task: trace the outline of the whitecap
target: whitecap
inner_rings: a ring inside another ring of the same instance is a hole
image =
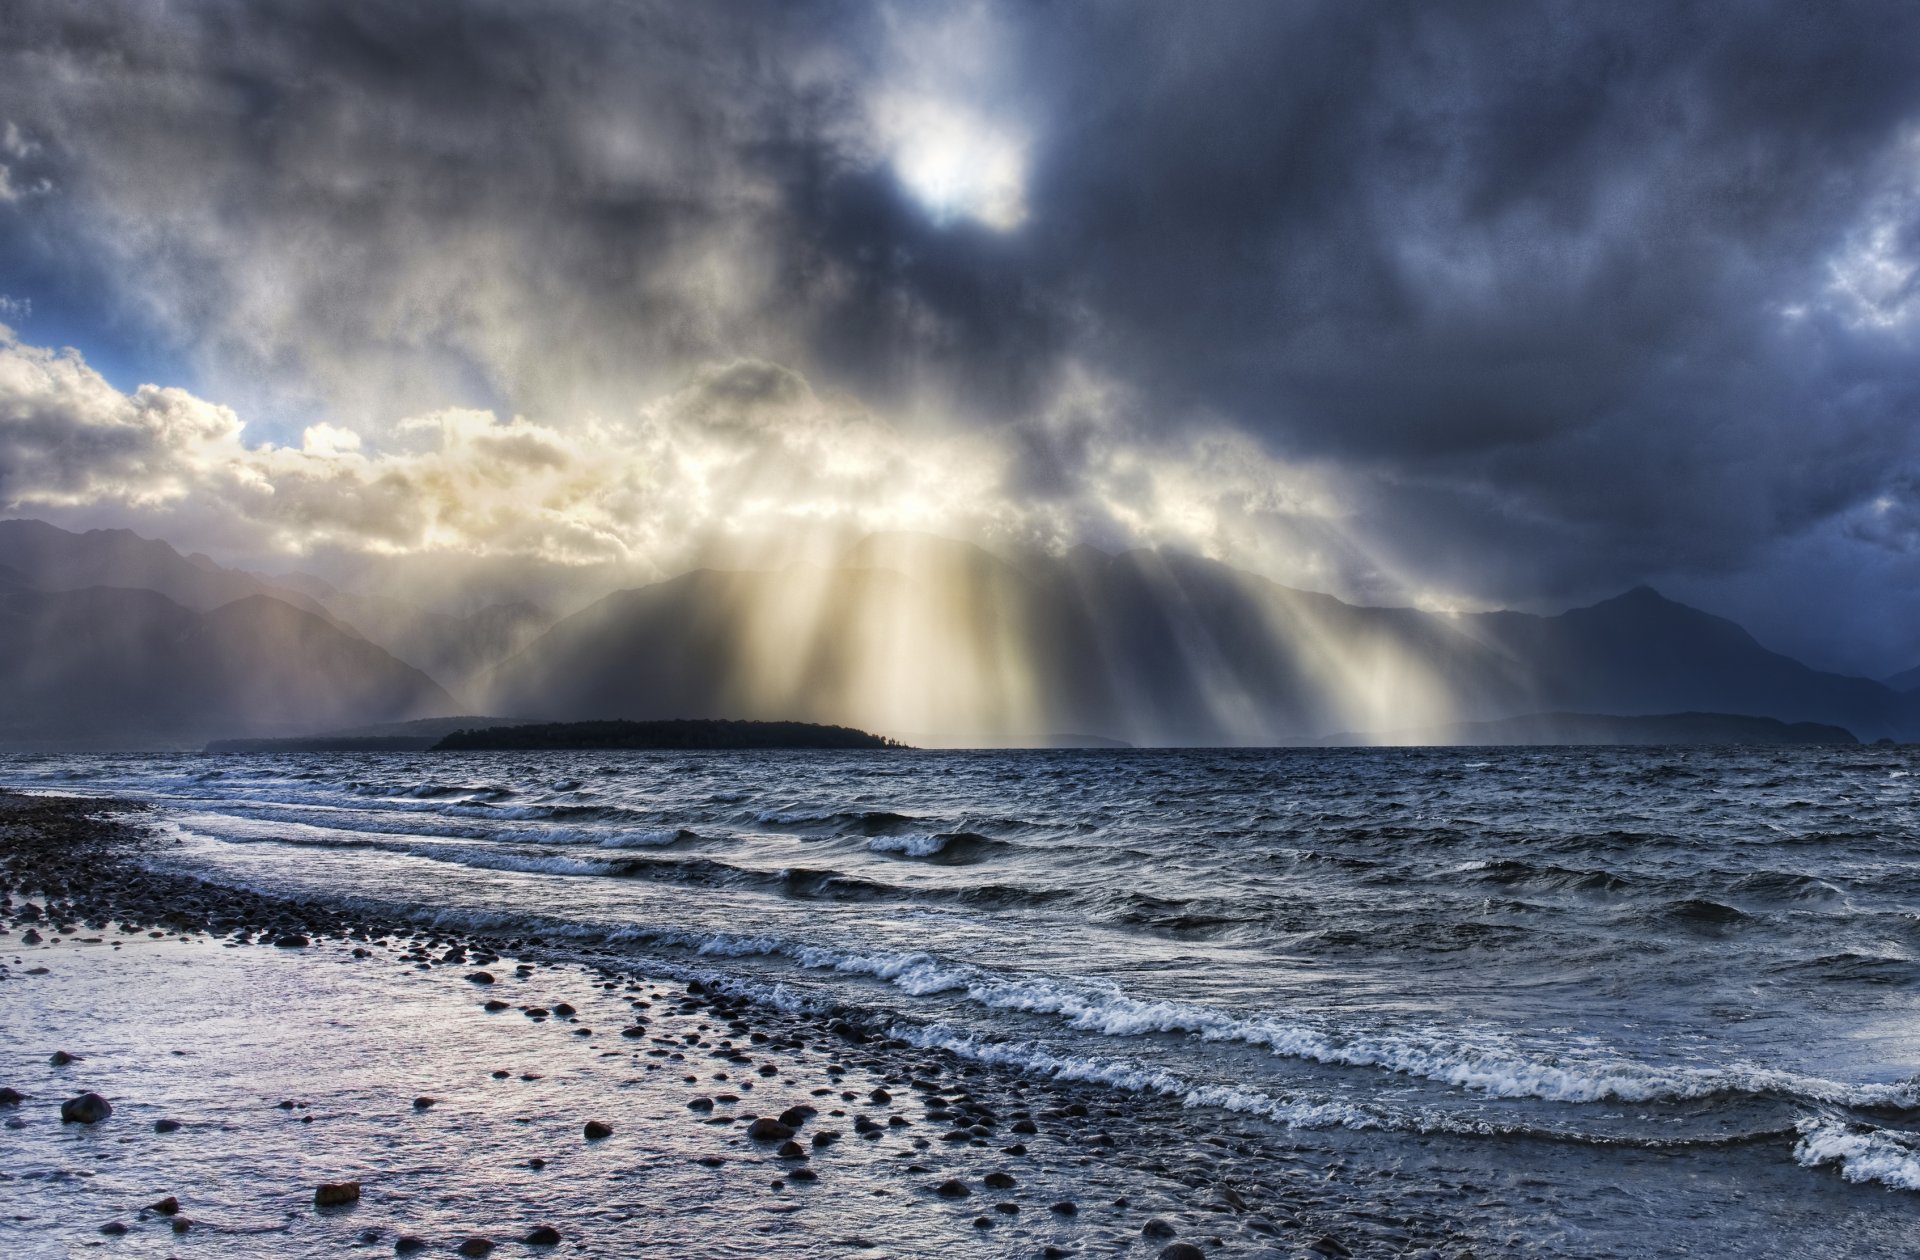
[[[1800,1122],[1801,1137],[1794,1150],[1795,1161],[1811,1169],[1835,1164],[1842,1178],[1855,1183],[1876,1182],[1895,1189],[1920,1191],[1920,1150],[1913,1139],[1865,1126],[1845,1124],[1832,1120],[1809,1120]]]

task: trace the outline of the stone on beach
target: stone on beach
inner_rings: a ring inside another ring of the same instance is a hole
[[[24,1100],[25,1095],[9,1087],[0,1087],[0,1105],[8,1106],[17,1105]]]
[[[180,1205],[177,1197],[170,1195],[148,1206],[148,1210],[171,1217],[179,1211]]]
[[[561,1235],[556,1229],[550,1226],[538,1226],[531,1230],[522,1240],[526,1244],[532,1246],[555,1246],[561,1242]]]
[[[613,1132],[612,1127],[607,1123],[597,1120],[592,1120],[585,1123],[583,1131],[586,1140],[593,1141],[602,1140],[611,1136]]]
[[[1205,1260],[1205,1254],[1197,1245],[1181,1242],[1176,1242],[1165,1247],[1158,1253],[1158,1260]]]
[[[955,1179],[951,1179],[940,1184],[934,1188],[934,1194],[944,1198],[962,1198],[969,1197],[972,1193],[969,1187],[962,1181]]]
[[[788,1140],[794,1136],[794,1130],[782,1121],[762,1116],[754,1121],[748,1126],[747,1135],[751,1140],[767,1142]]]
[[[153,1125],[154,1132],[162,1134],[175,1132],[182,1127],[181,1122],[176,1120],[163,1118],[155,1121]]]
[[[62,1121],[92,1125],[108,1118],[112,1113],[112,1107],[105,1098],[95,1092],[88,1092],[62,1104],[60,1111]]]
[[[495,1249],[495,1244],[489,1239],[482,1236],[473,1236],[466,1239],[455,1248],[458,1255],[474,1260],[488,1255]]]
[[[395,1240],[394,1249],[396,1255],[413,1255],[425,1250],[428,1245],[425,1240],[413,1235],[401,1235]]]

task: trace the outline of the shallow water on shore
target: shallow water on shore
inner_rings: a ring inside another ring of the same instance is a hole
[[[30,1095],[19,1127],[5,1131],[8,1219],[0,1222],[0,1247],[8,1257],[64,1256],[106,1246],[114,1256],[391,1254],[398,1236],[418,1236],[438,1255],[479,1234],[505,1255],[756,1255],[995,1254],[1019,1223],[1008,1219],[990,1242],[967,1223],[992,1201],[927,1205],[930,1170],[911,1176],[912,1147],[855,1141],[825,1109],[889,1116],[865,1097],[879,1081],[871,1072],[827,1073],[830,1054],[780,1051],[782,1075],[764,1078],[710,1057],[721,1021],[703,1013],[673,1016],[671,990],[641,989],[659,1008],[652,1030],[680,1047],[652,1058],[617,1033],[632,1018],[619,993],[577,967],[546,968],[488,989],[521,1004],[570,1000],[578,1016],[530,1021],[519,1010],[484,1014],[457,969],[427,976],[408,967],[359,963],[343,948],[223,950],[210,941],[133,942],[121,951],[71,946],[33,953],[48,973],[27,980],[0,1050],[8,1078]],[[823,1116],[801,1134],[832,1128],[847,1137],[802,1164],[710,1120],[779,1112],[795,1103],[820,1104]],[[90,1087],[111,1097],[115,1114],[97,1126],[61,1125],[52,1104]],[[359,1180],[365,1195],[351,1206],[315,1210],[314,1186]],[[1021,1232],[1032,1245],[1079,1229],[1042,1206]],[[519,1241],[543,1224],[562,1235],[558,1247],[530,1247]],[[31,1049],[75,1047],[78,1061],[54,1067]],[[610,1123],[612,1136],[588,1142],[582,1128],[590,1117]],[[718,1114],[688,1111],[688,1100],[719,1094]],[[181,1203],[176,1215],[138,1209],[170,1195]],[[819,1167],[813,1184],[791,1180],[795,1168]],[[172,1117],[183,1127],[158,1135],[152,1122]],[[129,1229],[108,1239],[97,1228],[113,1221]]]
[[[792,1012],[850,1003],[906,1039],[1047,1080],[1086,1080],[1182,1104],[1195,1143],[1225,1114],[1389,1171],[1443,1162],[1467,1182],[1536,1173],[1578,1229],[1503,1239],[1500,1247],[1560,1254],[1633,1254],[1647,1224],[1717,1214],[1693,1244],[1708,1252],[1744,1231],[1754,1252],[1845,1242],[1859,1255],[1920,1222],[1920,812],[1909,749],[1564,749],[1109,753],[665,754],[477,754],[15,758],[0,765],[0,785],[152,799],[177,846],[163,860],[235,885],[405,913],[426,924],[504,930],[716,979]]]

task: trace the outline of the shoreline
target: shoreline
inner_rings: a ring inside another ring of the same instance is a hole
[[[446,1082],[416,1096],[409,1111],[451,1115],[437,1095],[517,1076],[459,1048],[469,1028],[526,1048],[536,1064],[517,1075],[525,1085],[570,1073],[598,1094],[591,1102],[556,1103],[545,1121],[573,1147],[608,1148],[736,1180],[737,1211],[776,1213],[746,1251],[715,1238],[668,1246],[670,1254],[1112,1254],[1182,1260],[1215,1255],[1474,1255],[1467,1238],[1436,1212],[1373,1211],[1371,1190],[1341,1184],[1342,1159],[1227,1111],[1204,1118],[1205,1139],[1187,1137],[1195,1116],[1176,1101],[1065,1080],[1041,1080],[889,1036],[854,1009],[786,1011],[602,951],[368,917],[334,905],[287,901],[141,865],[140,856],[160,849],[139,802],[0,793],[1,985],[51,993],[68,983],[125,992],[117,976],[159,956],[210,991],[270,980],[291,1009],[316,1003],[309,1027],[339,1022],[341,1004],[319,991],[336,971],[378,991],[427,988],[426,1027],[457,1029],[424,1049]],[[400,1202],[381,1214],[382,1175],[343,1159],[339,1175],[259,1186],[251,1193],[298,1223],[284,1227],[321,1250],[349,1244],[367,1254],[618,1254],[634,1237],[535,1189],[456,1229],[411,1226]],[[171,1135],[133,1129],[143,1100],[89,1049],[81,1027],[43,1030],[64,1043],[17,1049],[75,1056],[46,1080],[0,1079],[24,1097],[0,1109],[10,1127],[65,1138],[115,1133],[128,1147],[162,1146]],[[199,1216],[194,1195],[155,1183],[152,1195],[102,1203],[96,1220],[53,1209],[35,1221],[35,1240],[74,1246],[177,1237],[185,1220],[199,1246],[249,1236]],[[317,1093],[257,1105],[238,1120],[200,1128],[198,1140],[244,1130],[256,1110],[274,1123],[341,1109],[338,1101]],[[61,1124],[57,1107],[86,1089],[103,1095],[115,1113],[99,1125]],[[313,1205],[319,1184],[359,1179],[365,1199],[344,1209]],[[705,1202],[681,1189],[656,1192],[648,1212],[686,1212]],[[837,1222],[893,1219],[906,1238],[844,1232]],[[149,1020],[111,998],[87,1009],[90,1021]],[[379,1057],[379,1030],[362,1029],[341,1055]],[[410,1132],[381,1133],[398,1158],[418,1158]],[[449,1193],[459,1192],[469,1172],[455,1165],[440,1172]],[[280,1048],[297,1030],[255,1026]],[[473,1123],[506,1128],[509,1118],[488,1111]],[[157,1119],[196,1130],[195,1116],[167,1114]],[[641,1071],[607,1090],[611,1068]],[[583,1136],[589,1121],[609,1126],[610,1137]],[[171,1195],[181,1206],[172,1214],[150,1207]]]

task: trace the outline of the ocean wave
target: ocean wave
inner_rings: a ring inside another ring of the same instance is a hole
[[[1214,1108],[1255,1115],[1290,1128],[1371,1130],[1481,1137],[1514,1137],[1597,1146],[1658,1150],[1746,1145],[1793,1136],[1798,1130],[1790,1125],[1727,1133],[1672,1135],[1598,1132],[1497,1119],[1423,1107],[1403,1107],[1313,1096],[1281,1096],[1248,1086],[1199,1083],[1172,1070],[1112,1058],[1069,1054],[1026,1040],[986,1040],[938,1022],[924,1026],[900,1021],[887,1028],[887,1036],[924,1049],[939,1049],[976,1062],[1005,1067],[1057,1081],[1083,1082],[1135,1093],[1148,1093],[1171,1098],[1190,1108]]]
[[[889,835],[901,829],[921,824],[924,820],[908,815],[886,810],[826,810],[795,807],[757,811],[750,816],[750,821],[757,825],[825,831],[831,834],[859,834],[871,836]]]
[[[1236,910],[1230,905],[1212,899],[1202,902],[1184,898],[1169,898],[1134,890],[1102,907],[1101,917],[1107,921],[1177,936],[1219,932],[1223,930],[1246,927],[1259,921],[1259,914]]]
[[[910,833],[902,835],[881,835],[869,839],[866,848],[873,853],[908,859],[927,860],[945,864],[964,864],[985,860],[995,850],[1005,848],[1005,843],[973,832],[950,832],[946,833]]]
[[[1793,902],[1833,900],[1844,895],[1841,889],[1830,882],[1806,875],[1775,871],[1757,871],[1738,877],[1728,887],[1728,892],[1734,896]]]
[[[1705,929],[1723,928],[1739,924],[1751,917],[1737,908],[1705,898],[1686,898],[1669,903],[1660,909],[1659,913],[1662,918],[1685,927]]]
[[[478,869],[679,883],[695,886],[761,890],[786,898],[850,901],[946,902],[991,909],[1040,905],[1073,895],[1067,889],[1027,887],[1011,883],[905,886],[824,867],[787,866],[772,868],[730,862],[696,853],[667,856],[677,846],[703,846],[708,838],[683,827],[614,832],[560,828],[435,828],[374,822],[355,829],[276,818],[259,820],[224,814],[188,816],[181,821],[196,834],[227,843],[280,845],[317,850],[367,850]],[[975,860],[961,841],[959,862]],[[562,850],[558,853],[528,852],[526,848]]]
[[[1771,965],[1768,970],[1776,974],[1803,974],[1828,982],[1839,981],[1883,985],[1910,985],[1920,978],[1920,963],[1912,959],[1851,951],[1840,952],[1779,962]]]
[[[398,850],[412,856],[493,870],[534,874],[587,876],[603,876],[617,872],[617,863],[557,855],[518,853],[510,850],[455,848],[434,845],[402,847]]]
[[[1241,1113],[1254,1113],[1293,1128],[1422,1129],[1422,1124],[1387,1109],[1353,1102],[1280,1099],[1256,1089],[1202,1085],[1169,1070],[1100,1057],[1064,1054],[1034,1043],[1022,1041],[986,1041],[943,1024],[918,1025],[898,1021],[886,1030],[889,1036],[923,1049],[939,1049],[975,1062],[996,1065],[1055,1080],[1089,1083],[1136,1093],[1150,1093],[1173,1098],[1190,1107],[1217,1107]],[[1447,1127],[1454,1131],[1481,1131],[1473,1122],[1434,1120],[1433,1128]]]
[[[1799,1124],[1800,1138],[1792,1154],[1797,1163],[1809,1168],[1835,1166],[1843,1179],[1854,1183],[1876,1182],[1894,1189],[1920,1192],[1920,1138],[1865,1126],[1824,1119],[1810,1119]]]
[[[618,806],[576,803],[535,803],[507,806],[495,806],[487,803],[465,800],[433,807],[431,812],[451,817],[470,817],[491,820],[526,821],[645,821],[649,816]]]
[[[1633,881],[1609,870],[1577,869],[1551,864],[1539,864],[1513,859],[1501,859],[1468,864],[1479,880],[1502,885],[1577,891],[1618,891],[1629,887]]]
[[[1920,1109],[1920,1082],[1846,1083],[1742,1063],[1720,1067],[1658,1066],[1599,1054],[1571,1060],[1545,1051],[1543,1058],[1496,1043],[1497,1033],[1482,1031],[1483,1043],[1437,1029],[1414,1034],[1325,1029],[1272,1017],[1240,1016],[1189,1003],[1136,999],[1111,988],[1045,978],[1002,975],[969,964],[943,961],[928,953],[851,953],[770,935],[740,936],[634,931],[635,938],[715,957],[782,957],[809,969],[876,978],[912,996],[955,994],[989,1009],[1057,1017],[1072,1030],[1104,1036],[1187,1035],[1206,1041],[1232,1041],[1262,1047],[1277,1055],[1331,1066],[1381,1069],[1492,1098],[1577,1103],[1644,1103],[1693,1101],[1721,1096],[1781,1097],[1828,1105]]]
[[[614,849],[643,848],[660,848],[702,839],[698,833],[686,828],[661,829],[617,832],[599,839],[598,847]]]
[[[517,794],[512,788],[496,784],[425,784],[402,788],[367,783],[361,790],[365,795],[387,795],[418,800],[437,800],[452,796],[461,796],[480,802],[509,799]]]

